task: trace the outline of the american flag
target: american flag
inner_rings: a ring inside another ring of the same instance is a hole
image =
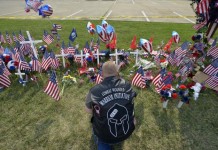
[[[159,74],[155,77],[154,78],[152,81],[152,82],[155,86],[155,90],[159,93],[161,89],[162,88],[158,88],[161,86],[162,78],[162,76],[163,75]]]
[[[53,98],[58,101],[60,98],[60,91],[59,91],[56,79],[56,75],[54,71],[53,71],[49,79],[49,81],[45,89],[44,88],[44,92]]]
[[[218,85],[218,70],[217,73],[214,75],[208,78],[205,82],[206,83],[213,89],[217,87]]]
[[[193,27],[195,30],[199,30],[204,27],[207,23],[206,19],[205,21],[198,24],[193,25]]]
[[[81,63],[81,59],[81,57],[77,56],[76,57],[75,55],[74,60],[76,63]],[[83,59],[83,66],[81,67],[87,66],[87,60],[84,58],[82,58]],[[82,64],[81,64],[81,65],[82,65]]]
[[[25,39],[23,35],[22,34],[21,29],[18,36],[18,38],[20,42],[25,41]]]
[[[57,69],[59,66],[59,62],[53,51],[51,51],[50,54],[51,62],[52,62],[51,66],[55,69]]]
[[[10,71],[8,69],[5,65],[4,61],[0,58],[0,68],[2,68],[4,72],[5,75],[7,76],[11,75]]]
[[[205,18],[206,21],[210,20],[209,19],[209,0],[201,0],[197,5],[196,10],[198,14],[203,14]]]
[[[58,29],[56,30],[61,30],[62,28],[62,26],[58,24],[53,24],[53,28]]]
[[[132,85],[142,88],[145,88],[146,87],[146,83],[143,69],[144,68],[140,67],[134,76],[132,80]]]
[[[187,41],[183,43],[180,47],[175,50],[175,55],[176,53],[177,57],[180,57],[184,55],[187,51],[189,46],[189,41],[188,43]]]
[[[93,45],[93,49],[95,52],[99,49],[100,45],[100,39],[98,37],[96,44]]]
[[[63,40],[61,47],[60,55],[61,54],[62,54],[63,51],[63,54],[68,54],[68,50],[65,45],[64,41]],[[67,56],[63,57],[66,59],[69,57]]]
[[[218,59],[215,59],[214,61],[203,70],[203,72],[211,76],[212,75],[214,75],[218,70]]]
[[[100,69],[99,71],[96,78],[96,82],[94,83],[99,84],[103,81],[102,72]]]
[[[12,54],[14,55],[14,59],[19,62],[20,60],[21,62],[20,53],[19,55],[19,50],[16,49],[18,48],[13,48],[15,49],[11,49]]]
[[[67,50],[68,52],[68,54],[74,55],[75,53],[75,49],[71,44],[70,42],[69,42]]]
[[[31,70],[31,69],[28,63],[27,63],[22,55],[20,55],[19,68],[21,70],[27,70],[27,71]]]
[[[89,53],[90,49],[88,41],[87,41],[84,47],[83,52],[83,53],[87,54],[85,53]]]
[[[48,45],[52,43],[54,40],[53,36],[47,33],[49,32],[45,31],[44,32],[43,37],[43,41],[45,41]]]
[[[168,62],[172,65],[175,65],[177,63],[176,54],[175,56],[175,51],[171,52],[171,53],[168,58]]]
[[[11,45],[12,43],[13,45],[13,42],[10,36],[6,30],[6,39],[7,43]]]
[[[3,33],[2,35],[0,31],[0,43],[6,43],[5,39],[4,38]]]
[[[13,31],[12,35],[13,33],[13,41],[16,42],[18,41],[18,39]]]
[[[208,49],[207,56],[211,56],[210,55],[215,58],[217,58],[218,56],[218,47],[216,45],[217,41],[217,37],[213,42],[210,48]]]
[[[33,55],[32,58],[32,71],[36,71],[41,72],[41,64],[37,58]]]
[[[41,66],[44,70],[46,70],[52,65],[52,61],[50,56],[48,52],[46,50],[45,53],[44,53],[42,61]]]
[[[11,83],[11,82],[8,76],[4,73],[4,69],[0,66],[0,85],[3,85],[5,87],[9,87]]]

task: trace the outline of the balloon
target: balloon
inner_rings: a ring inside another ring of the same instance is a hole
[[[140,39],[140,46],[147,52],[152,53],[153,50],[152,45],[153,44],[149,43],[151,42],[145,39]]]
[[[98,25],[96,27],[97,34],[98,34],[100,39],[101,39],[102,42],[104,42],[108,41],[108,39],[106,31],[102,26]]]
[[[172,34],[173,39],[175,43],[179,43],[180,42],[180,38],[179,34],[175,31],[173,31]]]
[[[102,26],[105,30],[107,28],[108,24],[105,20],[102,20]]]
[[[25,0],[26,4],[26,6],[25,11],[28,12],[31,10],[29,9],[33,9],[36,13],[38,11],[38,7],[41,5],[43,0]]]
[[[115,31],[113,27],[114,26],[108,25],[106,29],[107,34],[108,38],[109,42],[110,41],[114,38],[115,34]]]
[[[7,66],[9,70],[14,71],[17,67],[19,63],[13,60],[12,60],[8,62]]]
[[[93,35],[94,33],[95,35],[96,30],[95,29],[95,25],[90,22],[88,22],[87,27],[88,32]]]
[[[51,6],[47,4],[42,6],[37,10],[39,11],[39,15],[41,15],[43,17],[51,16],[53,14],[53,10]]]

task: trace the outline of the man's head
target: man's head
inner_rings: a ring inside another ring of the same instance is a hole
[[[104,63],[102,67],[102,73],[104,78],[112,76],[117,76],[118,74],[117,68],[113,61],[108,61]]]

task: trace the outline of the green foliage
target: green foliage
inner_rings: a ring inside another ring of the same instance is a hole
[[[87,150],[96,148],[91,137],[91,131],[90,116],[85,111],[84,106],[86,95],[89,90],[94,84],[85,79],[84,83],[67,85],[61,100],[56,102],[43,92],[43,88],[46,84],[48,77],[45,73],[39,76],[38,86],[34,82],[30,82],[24,87],[17,82],[17,78],[13,75],[11,87],[5,90],[0,93],[0,146],[2,150],[15,149],[64,149]],[[167,110],[163,110],[159,95],[149,88],[143,90],[135,88],[138,94],[135,100],[135,113],[137,121],[136,129],[131,137],[122,144],[115,146],[115,149],[134,150],[154,149],[157,150],[180,149],[213,150],[218,148],[217,138],[218,136],[218,108],[217,93],[208,89],[200,94],[198,101],[191,101],[190,105],[184,105],[180,111],[176,107],[179,101],[170,101]],[[171,36],[172,29],[176,31],[180,34],[182,41],[186,40],[191,41],[191,37],[194,33],[191,24],[159,23],[131,22],[113,21],[108,21],[115,29],[118,36],[118,47],[128,49],[133,36],[136,35],[137,39],[154,37],[154,48],[163,40],[167,42]],[[20,29],[26,37],[24,31],[28,30],[33,37],[37,40],[42,38],[43,30],[50,30],[52,23],[62,24],[63,29],[59,32],[62,39],[67,42],[69,34],[73,27],[77,28],[78,37],[75,42],[80,44],[80,48],[83,48],[83,44],[92,37],[86,30],[86,25],[87,21],[71,21],[45,20],[0,20],[0,31],[3,32],[7,30],[10,34],[13,31],[18,32]],[[129,80],[129,72],[133,69],[131,65],[121,70],[121,75]],[[59,85],[61,88],[61,82],[63,75],[66,70],[62,69],[57,71],[57,76],[59,80]],[[71,71],[70,75],[75,76],[77,71],[74,66],[71,66]],[[52,48],[56,51],[60,51],[55,47],[55,43],[48,47]],[[100,24],[100,21],[91,21],[95,24]],[[101,42],[101,49],[105,48]],[[134,64],[134,59],[130,61]],[[84,78],[78,76],[76,78]]]

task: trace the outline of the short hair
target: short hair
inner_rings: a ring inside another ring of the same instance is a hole
[[[108,61],[104,63],[102,67],[103,76],[104,78],[112,76],[117,76],[118,75],[118,71],[116,66],[114,62],[112,61]]]

